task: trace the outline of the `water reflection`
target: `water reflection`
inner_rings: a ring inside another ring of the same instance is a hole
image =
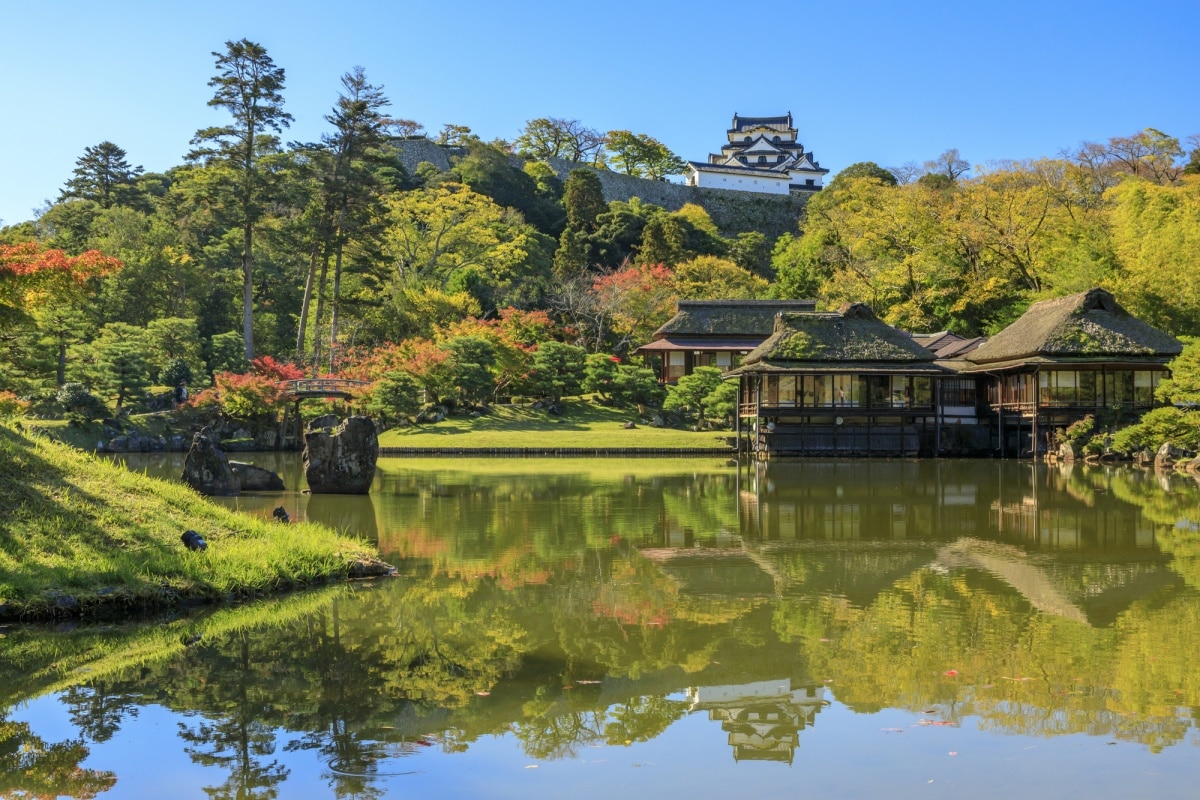
[[[8,703],[55,691],[74,728],[63,758],[30,756],[56,747],[34,744],[37,721],[0,722],[0,754],[21,752],[29,786],[43,787],[69,773],[87,784],[59,793],[95,793],[136,768],[107,744],[151,705],[172,710],[180,753],[203,770],[205,791],[215,797],[273,797],[315,758],[321,778],[336,796],[379,797],[397,776],[437,773],[441,763],[468,763],[485,738],[511,741],[524,759],[578,760],[607,749],[678,740],[679,769],[719,769],[688,762],[684,730],[723,745],[727,762],[801,760],[810,737],[844,737],[843,726],[823,727],[825,715],[904,710],[916,726],[959,727],[1040,739],[1078,732],[1160,751],[1194,738],[1200,698],[1200,547],[1196,535],[1200,490],[1194,482],[1114,470],[1045,468],[1011,462],[897,462],[752,463],[739,468],[657,462],[518,462],[467,469],[460,463],[387,462],[370,498],[309,498],[305,511],[373,536],[402,573],[396,578],[138,628],[49,632],[13,628],[1,642],[0,679]],[[1004,773],[1002,764],[977,768],[982,784]],[[91,770],[79,770],[89,748],[97,753]]]

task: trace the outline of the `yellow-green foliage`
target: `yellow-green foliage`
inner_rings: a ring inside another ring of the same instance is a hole
[[[248,517],[210,503],[188,487],[143,476],[68,447],[0,426],[0,559],[0,601],[32,615],[84,614],[104,608],[165,606],[179,599],[220,599],[231,595],[243,596],[343,575],[353,561],[368,555],[369,547],[316,524],[279,525]],[[205,552],[185,550],[179,537],[187,529],[197,530],[210,544]]]

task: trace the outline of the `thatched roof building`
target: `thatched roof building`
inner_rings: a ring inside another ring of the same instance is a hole
[[[1118,304],[1110,293],[1102,289],[1095,288],[1085,292],[1035,303],[1016,321],[964,357],[970,370],[1001,370],[1025,365],[1056,363],[1164,363],[1180,353],[1183,345],[1174,337],[1134,317]]]
[[[651,342],[637,349],[637,354],[659,356],[663,358],[661,381],[672,382],[690,373],[698,366],[717,366],[726,370],[738,365],[742,357],[763,342],[774,330],[776,317],[779,313],[813,311],[816,303],[811,300],[679,300],[677,314],[655,332]]]
[[[935,364],[936,355],[906,334],[884,323],[865,304],[850,304],[835,312],[813,312],[783,313],[778,316],[773,334],[743,359],[741,367],[731,374],[778,372],[868,372],[945,373],[944,369]]]

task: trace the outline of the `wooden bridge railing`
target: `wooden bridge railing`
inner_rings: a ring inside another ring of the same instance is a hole
[[[300,379],[283,382],[283,388],[286,395],[298,397],[350,397],[357,390],[370,384],[366,381],[345,379],[318,378],[314,379]]]

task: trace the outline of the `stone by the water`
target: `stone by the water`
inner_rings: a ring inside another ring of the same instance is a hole
[[[212,496],[235,496],[240,494],[240,483],[233,471],[224,453],[218,446],[219,441],[211,429],[206,427],[194,435],[191,448],[186,457],[183,469],[182,480],[202,494]]]
[[[368,494],[374,477],[379,449],[376,429],[373,420],[362,416],[352,416],[330,431],[326,425],[315,429],[311,423],[305,434],[305,446],[303,457],[306,479],[313,494]]]

